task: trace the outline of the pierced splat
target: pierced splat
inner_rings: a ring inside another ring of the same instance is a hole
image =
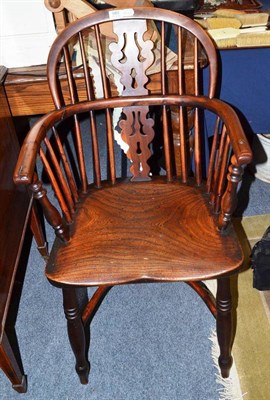
[[[111,43],[109,47],[112,53],[111,62],[121,75],[120,83],[123,85],[122,96],[130,96],[147,94],[148,92],[145,86],[148,81],[146,73],[147,69],[154,63],[154,56],[153,49],[154,43],[150,40],[144,40],[144,35],[147,31],[147,24],[145,20],[138,20],[134,21],[129,21],[129,28],[127,33],[125,23],[121,22],[113,22],[113,29],[119,41]],[[153,128],[154,122],[152,118],[148,117],[149,107],[141,107],[125,107],[122,111],[125,118],[119,122],[119,126],[121,130],[121,136],[124,141],[129,147],[127,155],[132,163],[130,170],[133,176],[132,180],[150,180],[149,173],[150,169],[147,161],[151,155],[149,145],[154,137],[154,132]]]
[[[111,60],[112,65],[118,70],[121,75],[120,81],[123,86],[122,96],[126,96],[147,94],[148,92],[145,86],[148,81],[148,78],[146,74],[147,69],[154,63],[154,55],[153,51],[154,43],[150,40],[144,40],[144,35],[147,31],[147,24],[145,20],[135,20],[133,21],[128,21],[128,31],[126,31],[126,22],[116,21],[113,24],[113,29],[118,38],[118,41],[110,43],[109,48],[112,53]]]
[[[149,146],[154,137],[154,132],[153,128],[154,122],[153,118],[146,117],[149,111],[148,107],[143,107],[127,107],[123,108],[123,113],[126,118],[121,120],[119,124],[121,131],[121,137],[129,146],[127,157],[131,160],[132,164],[130,170],[132,174],[132,181],[137,181],[150,180],[149,174],[150,168],[147,162],[151,155],[151,152]]]

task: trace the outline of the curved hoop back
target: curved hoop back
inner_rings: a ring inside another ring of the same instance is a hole
[[[169,82],[162,82],[162,76],[155,79],[155,83],[149,86],[150,92],[153,86],[157,86],[156,81],[158,81],[167,94],[177,94],[170,92],[178,87],[178,94],[189,94],[189,88],[185,88],[183,84],[183,70],[194,70],[194,90],[195,94],[204,94],[214,98],[217,83],[218,63],[215,45],[205,30],[193,20],[183,15],[167,10],[156,8],[139,7],[135,8],[103,10],[82,18],[69,25],[56,39],[51,49],[48,59],[48,66],[47,70],[49,85],[57,109],[63,105],[57,82],[58,67],[63,51],[71,50],[69,46],[75,43],[85,46],[79,50],[79,46],[76,47],[76,52],[82,51],[87,57],[92,49],[94,61],[99,61],[100,68],[105,67],[110,63],[110,54],[106,46],[116,39],[115,31],[119,25],[115,23],[123,22],[121,30],[126,36],[137,29],[137,35],[145,35],[144,38],[151,39],[153,44],[160,49],[155,56],[160,55],[160,58],[155,57],[155,65],[160,64],[162,74],[162,69],[178,71],[175,75],[171,74],[174,78],[174,85]],[[200,92],[198,67],[207,65],[209,69],[209,87],[204,93]],[[104,37],[101,32],[104,24],[112,24],[113,37]],[[144,25],[138,21],[147,21],[147,36],[144,31]],[[85,40],[81,43],[80,37],[85,39],[86,34],[90,35],[89,41]],[[173,66],[166,61],[169,52]],[[106,87],[106,74],[101,84]],[[153,67],[147,74],[156,73]],[[93,60],[86,59],[90,67]],[[84,68],[83,53],[80,58]],[[168,48],[173,46],[173,52]],[[85,72],[85,80],[87,75]]]
[[[110,9],[94,13],[71,24],[57,37],[51,49],[48,60],[48,81],[56,108],[81,101],[102,98],[107,100],[119,96],[133,96],[135,101],[147,93],[164,96],[168,94],[203,94],[214,98],[217,80],[217,56],[214,44],[206,32],[196,22],[185,16],[164,9],[140,7],[124,9]],[[125,108],[111,113],[107,110],[106,121],[108,127],[114,126],[108,129],[108,140],[110,172],[112,180],[115,181],[114,162],[114,138],[118,142],[132,163],[131,171],[135,180],[148,180],[150,169],[148,161],[151,155],[149,147],[154,137],[154,120],[149,114],[149,108],[138,106]],[[179,150],[179,143],[185,143],[187,134],[181,128],[182,136],[177,134],[175,149],[178,174],[182,171],[183,181],[188,180],[187,155],[182,145],[182,155],[178,154]],[[169,161],[169,145],[168,114],[164,105],[162,113],[166,170],[171,180],[174,172]],[[200,166],[201,160],[198,126],[198,110],[186,117],[190,119],[188,132],[194,124],[195,148],[195,165]],[[184,125],[184,117],[183,110],[172,110],[171,117],[175,125],[174,130],[179,131],[179,125]],[[202,71],[206,66],[209,70],[209,87],[204,90],[202,83]],[[80,148],[81,136],[78,123],[75,117],[75,126],[78,145]],[[200,183],[202,171],[197,167],[198,184]],[[102,34],[109,27],[112,33],[109,37]],[[98,151],[94,148],[94,158],[98,159]],[[67,80],[61,80],[62,72],[66,75]],[[66,86],[62,82],[69,82]],[[83,159],[79,162],[83,166]]]

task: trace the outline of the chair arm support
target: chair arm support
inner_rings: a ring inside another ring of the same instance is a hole
[[[229,167],[229,171],[227,177],[227,187],[221,201],[221,212],[218,219],[218,227],[220,231],[224,232],[228,226],[230,222],[237,203],[237,190],[238,184],[242,178],[243,170],[242,166],[237,166],[235,163],[235,158],[233,155],[231,162],[232,162]]]
[[[41,204],[45,217],[47,221],[54,229],[56,236],[60,238],[64,243],[68,242],[70,238],[69,231],[66,225],[64,225],[63,220],[60,214],[56,208],[52,204],[48,198],[46,188],[45,190],[40,181],[36,180],[33,184],[30,185],[30,188],[33,193],[34,198],[38,200]]]

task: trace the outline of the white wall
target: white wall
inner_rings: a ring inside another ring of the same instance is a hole
[[[0,0],[0,64],[9,67],[17,67],[37,65],[46,63],[49,49],[56,35],[53,18],[52,14],[46,9],[43,0]]]

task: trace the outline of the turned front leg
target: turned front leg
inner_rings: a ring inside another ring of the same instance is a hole
[[[67,325],[69,340],[76,359],[76,371],[79,376],[81,384],[88,384],[89,366],[88,361],[86,357],[86,344],[85,329],[82,320],[80,311],[78,305],[76,293],[76,289],[72,287],[68,288],[63,288],[64,310],[67,321]]]
[[[219,364],[221,371],[222,377],[225,378],[229,377],[230,369],[232,365],[233,360],[232,359],[231,352],[233,335],[232,316],[232,303],[230,285],[230,278],[220,278],[218,280],[216,304],[217,310],[217,318],[216,322],[217,326],[217,337],[220,349]]]

